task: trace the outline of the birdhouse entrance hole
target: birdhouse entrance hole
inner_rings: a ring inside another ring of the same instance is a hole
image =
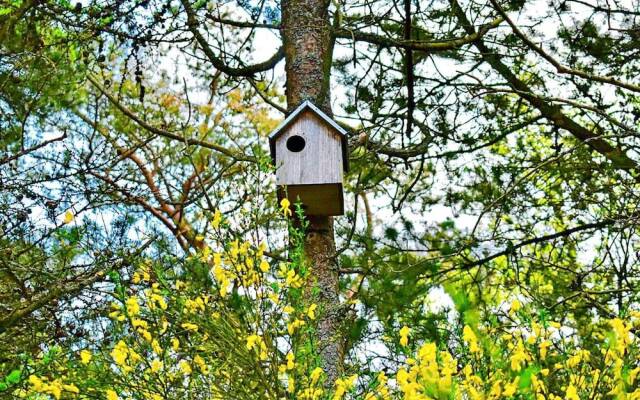
[[[306,142],[304,138],[298,135],[293,135],[287,139],[286,144],[287,149],[292,152],[299,152],[303,150],[305,148]]]

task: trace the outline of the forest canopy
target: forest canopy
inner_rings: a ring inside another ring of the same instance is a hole
[[[640,399],[640,242],[637,203],[640,190],[640,4],[635,0],[398,0],[81,0],[0,0],[0,398],[142,400],[181,399],[423,400],[430,399]],[[303,101],[311,101],[345,130],[349,170],[344,174],[344,216],[308,216],[299,201],[278,198],[268,136]]]

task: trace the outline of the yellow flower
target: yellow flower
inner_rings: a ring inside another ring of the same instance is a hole
[[[139,329],[138,330],[139,334],[148,342],[151,343],[153,339],[151,333],[145,329],[141,329],[143,328]]]
[[[311,386],[313,386],[318,382],[320,378],[323,373],[323,371],[320,367],[316,367],[311,373],[310,376],[311,382]]]
[[[283,213],[285,217],[293,215],[292,214],[292,212],[290,208],[290,202],[287,198],[283,198],[280,203],[282,213]]]
[[[32,386],[34,391],[39,392],[43,391],[43,390],[45,386],[41,379],[35,375],[30,375],[28,379],[29,382]]]
[[[92,357],[92,353],[87,350],[82,350],[80,353],[80,357],[82,364],[86,364],[85,365],[89,363]]]
[[[290,375],[289,377],[288,375],[288,381],[287,392],[290,393],[294,393],[295,391],[295,382],[294,377]]]
[[[193,360],[203,374],[207,374],[209,371],[209,369],[204,360],[201,356],[197,355],[196,355]]]
[[[262,260],[259,265],[260,270],[264,273],[268,272],[269,270],[269,264],[266,260]]]
[[[335,383],[336,388],[334,393],[333,400],[339,400],[343,398],[346,393],[352,388],[358,376],[359,375],[353,375],[349,377],[342,379],[343,378],[338,378]]]
[[[494,399],[499,399],[502,393],[501,382],[500,380],[496,380],[491,387],[490,391],[489,396]]]
[[[124,341],[120,340],[116,345],[112,351],[111,355],[114,361],[120,366],[126,365],[126,361],[129,352],[126,344]]]
[[[182,360],[181,362],[180,360],[179,367],[180,369],[184,375],[189,375],[192,373],[192,369],[188,362],[186,360]]]
[[[522,305],[519,300],[515,299],[514,299],[511,304],[510,308],[509,315],[512,315],[516,313],[521,309]]]
[[[222,216],[220,210],[216,209],[212,220],[212,225],[216,230],[219,227],[222,219]]]
[[[160,361],[156,359],[155,359],[150,363],[151,371],[154,373],[156,373],[162,369],[163,365],[164,364]]]
[[[293,335],[297,329],[305,325],[305,321],[296,318],[295,320],[287,324],[287,330],[290,335]]]
[[[573,384],[571,384],[567,387],[565,395],[565,400],[580,400],[580,398],[577,393],[577,390]]]
[[[408,344],[409,336],[411,329],[405,325],[401,328],[399,332],[400,338],[400,343],[401,345],[406,347]]]
[[[180,343],[179,339],[175,338],[172,338],[171,342],[172,344],[172,348],[175,352],[176,351],[179,349]]]
[[[63,222],[64,224],[68,224],[72,222],[73,221],[75,217],[72,211],[68,210],[64,215]]]
[[[112,390],[108,389],[106,392],[106,400],[118,400],[119,398],[116,392]]]
[[[521,342],[520,342],[517,347],[514,351],[510,359],[510,366],[513,371],[517,372],[521,371],[524,364],[532,358],[529,355],[526,351]]]
[[[246,338],[246,346],[247,350],[252,350],[255,346],[257,342],[258,344],[261,339],[260,336],[256,335],[251,335]]]
[[[516,377],[513,382],[510,383],[506,385],[503,392],[503,396],[505,397],[509,397],[513,396],[516,392],[518,387],[519,381],[519,377]]]
[[[61,387],[65,390],[65,391],[76,394],[79,394],[80,391],[79,391],[78,387],[73,384],[66,384]]]
[[[140,306],[139,306],[137,297],[135,296],[131,296],[133,297],[129,297],[126,301],[127,312],[128,312],[130,316],[134,316],[138,314],[139,314],[140,310]]]
[[[286,356],[287,362],[287,370],[290,370],[294,368],[295,366],[295,356],[293,353],[289,352]]]
[[[547,340],[545,341],[544,341],[539,344],[540,358],[543,360],[545,360],[549,346],[551,345],[551,342]]]
[[[478,344],[478,340],[476,335],[474,331],[467,325],[465,325],[463,329],[463,340],[467,342],[469,345],[469,351],[472,353],[478,353],[482,350]]]
[[[316,305],[315,303],[310,305],[307,311],[307,315],[311,320],[315,320],[315,311],[317,308],[317,303]]]
[[[197,332],[198,331],[198,327],[196,324],[190,323],[184,323],[180,325],[182,328],[188,331],[193,331]]]

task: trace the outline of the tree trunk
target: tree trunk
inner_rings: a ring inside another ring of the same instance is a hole
[[[330,1],[326,0],[283,0],[281,4],[282,16],[282,35],[286,64],[286,91],[288,107],[290,111],[305,100],[310,100],[331,116],[330,91],[330,78],[333,48],[328,9]]]
[[[345,342],[341,334],[341,322],[344,318],[340,307],[339,294],[339,280],[334,239],[333,218],[320,216],[308,216],[309,224],[305,238],[305,257],[311,270],[308,287],[317,289],[317,296],[316,301],[320,310],[318,315],[316,329],[319,354],[323,369],[327,376],[326,384],[331,386],[342,373]]]
[[[330,0],[283,0],[281,4],[282,16],[282,35],[286,64],[286,92],[289,112],[305,100],[310,100],[328,114],[332,116],[330,89],[330,81],[333,47],[328,11]],[[344,341],[340,332],[341,319],[339,297],[338,272],[334,239],[333,217],[307,216],[309,224],[305,239],[305,258],[311,270],[308,286],[318,288],[317,304],[319,311],[316,328],[321,364],[327,376],[326,384],[331,386],[342,373],[344,353]]]

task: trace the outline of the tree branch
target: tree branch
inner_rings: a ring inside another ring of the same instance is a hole
[[[640,92],[640,86],[639,86],[621,81],[610,76],[601,76],[574,69],[564,66],[539,46],[533,42],[521,31],[497,2],[496,0],[490,0],[496,9],[504,19],[511,27],[514,33],[529,47],[555,67],[558,73],[563,74],[568,74],[590,80],[613,85],[636,92]]]
[[[638,170],[638,164],[621,149],[615,148],[598,134],[591,131],[564,114],[559,106],[549,104],[533,93],[530,87],[516,76],[494,51],[485,45],[480,37],[473,43],[480,52],[483,59],[494,69],[526,100],[540,111],[542,115],[558,127],[566,130],[579,140],[586,144],[612,162],[614,167],[626,170]],[[470,36],[476,31],[467,18],[465,13],[456,0],[451,0],[452,7],[463,28]]]
[[[187,0],[181,0],[187,15],[187,24],[189,29],[192,33],[207,57],[214,67],[228,75],[236,77],[239,76],[252,76],[257,73],[270,70],[280,61],[284,58],[284,50],[281,46],[274,55],[266,61],[256,64],[248,66],[236,68],[229,67],[223,60],[216,56],[205,38],[198,29],[198,22],[194,11]]]
[[[473,43],[482,37],[490,30],[500,25],[504,19],[497,18],[488,24],[484,25],[476,32],[470,33],[466,36],[449,40],[435,41],[407,40],[400,40],[366,32],[361,32],[344,28],[334,29],[333,34],[338,38],[347,39],[351,39],[357,42],[364,42],[377,45],[381,47],[392,47],[425,52],[440,52],[458,49],[467,44]]]
[[[614,224],[617,220],[609,218],[598,222],[577,226],[566,230],[543,236],[522,241],[516,245],[510,246],[503,250],[481,259],[463,265],[463,269],[469,269],[486,263],[494,259],[504,256],[510,255],[516,252],[516,250],[529,245],[545,242],[555,239],[569,236],[577,232],[601,228]]]
[[[0,318],[0,334],[15,325],[22,319],[30,315],[34,312],[50,303],[52,300],[77,293],[96,282],[105,275],[105,271],[98,269],[87,275],[73,277],[65,282],[52,285],[50,289],[45,292],[40,291],[35,299],[25,306],[16,309],[9,314]],[[130,256],[135,256],[141,254],[156,238],[151,238],[144,243]],[[121,259],[119,268],[128,260]],[[114,265],[114,262],[110,262],[106,265]]]
[[[143,120],[125,106],[100,84],[98,82],[93,76],[89,75],[88,76],[89,81],[103,94],[108,98],[110,102],[124,114],[146,130],[150,132],[166,138],[179,141],[188,145],[196,145],[214,150],[240,161],[244,161],[255,162],[255,158],[239,154],[224,147],[216,144],[196,139],[186,138],[168,131],[157,128],[149,124]]]

